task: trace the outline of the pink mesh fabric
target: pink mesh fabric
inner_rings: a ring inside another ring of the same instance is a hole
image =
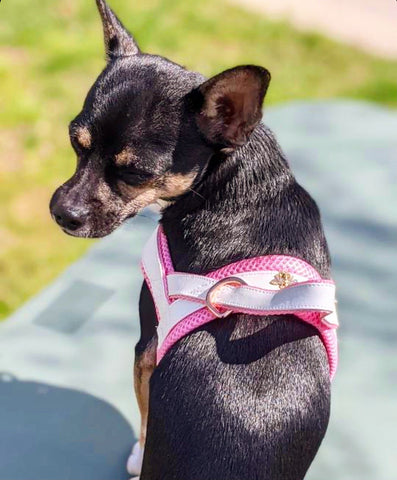
[[[164,270],[166,274],[174,273],[174,269],[170,253],[166,236],[163,231],[162,227],[159,227],[158,232],[158,244],[160,255],[162,259],[163,265]]]
[[[314,268],[306,262],[294,257],[279,255],[271,255],[239,261],[223,267],[206,275],[210,278],[218,280],[244,272],[267,271],[282,271],[301,276],[309,280],[315,280],[329,283],[329,280],[324,280]],[[312,325],[319,331],[327,352],[329,363],[331,380],[334,376],[336,371],[338,360],[337,339],[335,327],[328,327],[322,320],[322,313],[314,312],[287,311],[283,314],[294,314],[303,321]],[[159,362],[169,349],[179,340],[196,329],[217,318],[208,309],[204,307],[198,311],[182,319],[169,333],[157,352],[157,362]],[[158,244],[159,252],[163,266],[166,275],[174,272],[173,266],[166,237],[161,227],[158,232]],[[144,273],[147,284],[150,290],[150,282]],[[157,312],[158,319],[160,322],[159,312]],[[276,314],[272,312],[268,314]]]

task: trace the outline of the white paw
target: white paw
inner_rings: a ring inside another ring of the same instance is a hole
[[[144,449],[140,446],[139,442],[136,442],[132,449],[132,451],[127,461],[127,470],[129,474],[134,475],[139,475],[141,471],[143,458]],[[139,477],[135,477],[135,478],[131,480],[139,480]]]
[[[139,480],[139,477],[133,477],[129,480]]]

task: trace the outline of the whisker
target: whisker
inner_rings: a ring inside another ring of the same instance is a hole
[[[202,198],[204,200],[206,200],[206,198],[196,191],[194,189],[190,188],[189,189],[190,191],[195,194]]]
[[[146,215],[141,213],[137,213],[136,216],[138,216],[142,217],[146,219],[148,219],[154,222],[156,222],[156,220],[151,216]]]

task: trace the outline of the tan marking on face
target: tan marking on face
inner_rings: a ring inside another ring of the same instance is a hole
[[[110,187],[106,182],[102,181],[97,185],[96,192],[96,196],[99,201],[103,204],[101,205],[107,206],[111,205],[114,195],[114,194]]]
[[[144,193],[144,192],[153,190],[153,184],[152,182],[148,182],[143,185],[137,186],[133,186],[128,184],[123,181],[119,181],[118,184],[118,188],[124,198],[128,201],[132,201],[137,198],[140,194]]]
[[[121,166],[126,166],[132,163],[136,160],[136,156],[135,155],[131,149],[127,147],[115,156],[115,161],[116,165]]]
[[[87,149],[91,147],[92,138],[90,133],[87,127],[80,127],[76,132],[76,138],[78,142],[83,148],[87,148]]]
[[[165,175],[164,180],[164,187],[159,198],[166,198],[175,197],[180,195],[186,192],[191,186],[196,176],[196,172],[192,172],[188,174],[171,174]]]
[[[120,191],[125,198],[130,198],[136,207],[141,208],[155,202],[159,199],[164,199],[176,197],[186,192],[192,184],[196,175],[196,171],[188,174],[166,174],[162,177],[138,186],[131,186],[122,181],[121,180],[118,184]]]
[[[91,191],[92,199],[98,201],[98,206],[93,208],[92,215],[96,220],[94,229],[95,235],[104,235],[109,233],[124,221],[128,217],[136,214],[142,209],[150,204],[157,203],[160,198],[171,199],[186,192],[194,180],[196,173],[194,172],[187,175],[178,174],[174,175],[167,174],[162,177],[151,180],[139,186],[131,186],[122,181],[117,182],[119,191],[117,194],[105,181],[98,182]]]

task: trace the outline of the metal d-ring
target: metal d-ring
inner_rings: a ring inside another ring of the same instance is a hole
[[[222,313],[219,311],[217,307],[213,304],[212,297],[216,290],[223,286],[228,285],[232,285],[237,286],[248,285],[245,281],[238,277],[231,276],[220,280],[209,289],[206,295],[206,306],[210,312],[219,318],[223,318],[232,313],[232,309]]]

